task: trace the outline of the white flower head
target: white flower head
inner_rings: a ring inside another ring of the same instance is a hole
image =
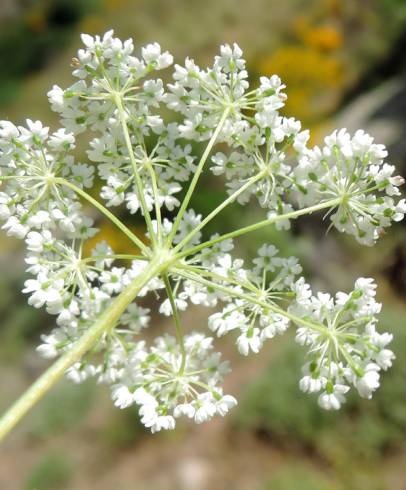
[[[29,119],[22,125],[0,120],[0,225],[7,235],[24,240],[27,251],[25,259],[27,274],[23,289],[30,305],[55,315],[55,327],[43,337],[37,352],[48,359],[63,355],[76,361],[65,369],[68,378],[77,384],[91,377],[111,386],[113,403],[121,409],[137,405],[141,422],[154,433],[174,429],[177,419],[184,417],[199,424],[228,413],[238,401],[222,389],[229,366],[214,349],[215,338],[193,330],[200,321],[194,312],[195,305],[209,307],[208,330],[218,337],[233,334],[238,351],[244,356],[256,354],[277,336],[294,327],[296,341],[307,352],[298,388],[305,393],[317,394],[320,408],[338,411],[351,388],[368,400],[380,386],[380,371],[390,369],[396,357],[389,347],[393,335],[378,330],[380,308],[374,279],[359,277],[350,292],[312,292],[297,258],[278,251],[272,242],[261,245],[250,261],[234,257],[234,239],[261,229],[287,230],[298,217],[323,211],[337,230],[354,236],[359,243],[372,246],[390,225],[401,220],[406,212],[406,200],[400,198],[400,187],[405,181],[387,161],[387,150],[364,131],[337,130],[328,135],[321,146],[309,147],[310,134],[297,119],[280,114],[287,97],[280,76],[261,77],[252,87],[241,48],[236,44],[223,44],[211,65],[203,69],[190,58],[174,66],[171,83],[165,84],[157,72],[173,64],[173,56],[154,41],[137,51],[132,39],[120,40],[111,30],[102,35],[82,34],[82,45],[72,63],[75,82],[65,89],[54,84],[48,94],[51,107],[59,116],[61,127],[52,132],[42,122]],[[154,337],[159,315],[170,317],[171,331]],[[86,133],[79,147],[89,141],[85,160],[76,160],[76,134]],[[200,193],[201,175],[207,169],[213,178],[202,182],[217,192]],[[239,207],[256,202],[262,218],[254,208],[247,214],[240,214]],[[222,222],[235,228],[220,234],[216,227],[224,216],[231,216]],[[147,341],[140,338],[150,323],[153,327]],[[220,214],[233,204],[235,213]],[[210,209],[202,213],[202,199]]]

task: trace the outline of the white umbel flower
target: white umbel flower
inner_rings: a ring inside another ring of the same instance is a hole
[[[230,367],[214,349],[215,339],[194,331],[193,316],[189,316],[188,334],[183,334],[182,311],[197,304],[211,308],[207,326],[216,336],[235,335],[238,352],[245,356],[258,351],[289,328],[296,328],[296,340],[307,352],[299,387],[304,393],[318,393],[319,406],[330,411],[339,409],[351,387],[368,400],[379,386],[381,371],[391,368],[395,357],[389,346],[393,335],[378,331],[378,315],[382,307],[376,300],[376,285],[372,278],[358,278],[351,292],[313,293],[303,276],[299,259],[281,254],[273,244],[263,243],[250,263],[233,256],[233,238],[274,224],[277,230],[289,228],[293,218],[323,210],[337,230],[354,236],[362,244],[373,245],[387,227],[405,217],[406,201],[399,196],[403,179],[386,160],[387,150],[361,129],[351,136],[344,128],[327,136],[321,147],[308,148],[310,134],[297,119],[280,115],[286,100],[285,86],[278,76],[263,77],[251,88],[242,49],[236,44],[222,45],[211,66],[202,69],[190,58],[174,66],[172,83],[166,84],[156,74],[174,63],[172,55],[155,42],[142,47],[137,57],[132,39],[121,41],[111,30],[100,36],[82,35],[83,45],[73,60],[75,82],[65,90],[54,84],[48,94],[51,107],[59,116],[61,127],[53,132],[40,121],[27,120],[22,125],[0,120],[0,226],[8,235],[25,240],[27,274],[23,292],[29,295],[28,303],[55,316],[56,325],[42,340],[37,352],[49,359],[86,345],[87,352],[66,370],[67,377],[77,383],[92,377],[111,386],[113,403],[120,408],[138,405],[141,422],[153,432],[173,429],[181,416],[200,424],[216,416],[224,416],[238,403],[234,397],[223,392],[223,380]],[[267,218],[222,235],[206,232],[228,205],[242,206],[255,200]],[[204,216],[191,208],[200,175],[206,169],[225,182],[215,187],[225,198]],[[104,240],[98,240],[90,205],[122,233],[118,253]],[[175,335],[164,334],[151,340],[150,346],[139,336],[157,314],[172,317]],[[75,160],[76,135],[86,131],[88,164]],[[120,217],[113,213],[119,205],[129,212]],[[148,308],[151,297],[159,302],[159,308]],[[177,118],[167,117],[168,110],[177,112]],[[206,142],[206,148],[196,152],[197,145]]]
[[[318,400],[320,407],[326,410],[340,410],[341,406],[345,401],[344,395],[350,390],[348,386],[338,384],[331,387],[331,389],[322,393],[319,397]]]

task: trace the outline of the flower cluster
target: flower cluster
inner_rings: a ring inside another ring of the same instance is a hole
[[[309,350],[300,387],[305,392],[320,392],[319,403],[324,409],[339,408],[351,384],[367,399],[379,385],[379,370],[390,368],[394,355],[387,347],[393,336],[376,332],[380,306],[375,301],[375,285],[371,279],[358,279],[352,294],[313,295],[296,257],[282,257],[272,244],[263,244],[250,266],[232,256],[234,238],[270,225],[288,229],[291,219],[321,210],[328,211],[335,229],[354,235],[359,242],[372,245],[390,223],[401,220],[406,210],[405,201],[397,199],[402,178],[394,175],[394,167],[384,162],[386,151],[361,130],[352,137],[343,129],[325,138],[325,147],[308,149],[309,132],[297,120],[279,115],[287,96],[279,76],[261,77],[257,88],[250,89],[242,51],[237,45],[221,47],[212,67],[203,69],[187,58],[183,66],[175,65],[172,83],[166,85],[155,73],[172,65],[173,57],[156,43],[141,48],[141,57],[135,57],[132,39],[122,42],[109,31],[103,37],[82,35],[84,47],[72,61],[76,81],[67,90],[54,85],[48,94],[52,109],[59,114],[63,128],[52,133],[37,120],[18,127],[8,121],[0,121],[0,217],[8,234],[25,240],[27,270],[32,276],[23,285],[30,304],[56,315],[56,327],[43,338],[38,350],[46,358],[64,356],[68,377],[77,383],[91,376],[111,386],[114,403],[121,408],[138,403],[141,421],[154,432],[173,428],[181,414],[199,423],[227,413],[237,403],[234,397],[223,394],[222,382],[228,367],[213,350],[213,338],[200,333],[183,334],[181,312],[191,305],[210,307],[208,328],[219,337],[231,331],[237,332],[237,348],[242,355],[258,352],[267,340],[285,332],[290,325],[297,327],[297,341]],[[263,220],[228,233],[206,237],[205,226],[232,203],[245,204],[254,196],[267,213]],[[189,207],[204,167],[225,179],[225,200],[204,217]],[[116,254],[102,238],[94,245],[98,232],[82,201],[109,219],[134,245],[132,254]],[[165,333],[147,345],[140,337],[153,315],[142,299],[151,292],[159,302],[156,312],[173,319],[174,336]],[[120,205],[145,222],[145,233],[137,232],[109,210]],[[81,132],[92,133],[86,155],[90,163],[77,163],[72,154]],[[207,142],[202,155],[196,154],[193,142]],[[95,175],[102,181],[101,189],[93,184]],[[178,114],[165,121],[168,109]]]
[[[343,128],[324,139],[325,147],[316,147],[303,153],[295,170],[295,179],[300,203],[307,206],[325,201],[332,198],[339,198],[330,221],[340,231],[354,235],[358,242],[367,245],[373,245],[385,228],[391,225],[392,221],[401,221],[406,211],[406,200],[395,201],[395,197],[400,195],[399,186],[405,182],[401,176],[394,176],[395,167],[383,162],[388,154],[383,145],[373,143],[373,138],[360,129],[352,136]]]
[[[209,328],[221,336],[232,330],[240,331],[237,341],[238,351],[245,356],[251,352],[258,353],[265,340],[273,338],[277,334],[283,334],[289,326],[289,318],[277,311],[277,303],[291,296],[296,276],[303,270],[295,257],[283,258],[278,256],[278,250],[272,245],[263,245],[258,251],[258,257],[253,260],[254,265],[252,269],[244,270],[242,261],[232,261],[231,256],[227,255],[218,259],[218,265],[212,269],[216,272],[215,279],[221,283],[235,282],[235,297],[226,296],[222,299],[228,303],[222,311],[215,313],[209,317]],[[245,291],[249,292],[248,298],[245,298]],[[254,302],[251,295],[255,295]]]
[[[140,406],[141,421],[154,432],[164,429],[174,429],[175,419],[185,415],[199,424],[208,420],[216,414],[223,416],[238,402],[230,395],[223,395],[220,385],[224,375],[229,370],[227,363],[220,361],[220,354],[211,352],[213,338],[196,333],[185,336],[184,345],[187,355],[183,357],[176,339],[169,335],[157,338],[154,345],[149,351],[145,350],[143,341],[136,345],[128,354],[125,366],[117,384],[113,385],[112,397],[117,407],[124,408],[135,403]]]
[[[161,80],[145,80],[140,91],[138,85],[152,72],[163,69],[172,64],[173,60],[172,56],[167,52],[162,53],[160,46],[156,43],[145,46],[142,50],[142,59],[132,56],[134,48],[132,39],[123,42],[113,36],[113,31],[109,31],[101,38],[97,36],[81,35],[85,48],[79,50],[78,57],[73,59],[72,63],[74,67],[73,75],[79,80],[65,91],[55,84],[48,94],[52,109],[60,114],[62,125],[75,134],[79,134],[87,129],[104,133],[119,124],[115,116],[117,109],[114,98],[114,94],[122,94],[128,115],[136,118],[137,128],[145,135],[154,130],[158,135],[162,129],[162,117],[153,114],[153,108],[158,106],[163,94],[163,84]]]
[[[89,238],[95,231],[90,218],[83,215],[77,195],[68,187],[64,187],[58,182],[62,177],[81,189],[92,187],[94,168],[88,164],[76,163],[71,153],[75,146],[75,139],[73,135],[62,128],[50,135],[49,128],[43,126],[40,121],[34,122],[28,119],[26,127],[22,126],[17,127],[9,121],[0,121],[0,167],[3,186],[0,195],[0,218],[5,221],[3,227],[8,235],[23,239],[31,229],[43,230],[58,227],[72,238]]]
[[[338,292],[334,298],[328,293],[319,293],[314,296],[308,286],[306,296],[302,295],[291,308],[298,316],[314,321],[315,325],[304,325],[298,328],[296,338],[297,343],[309,347],[308,361],[303,368],[304,375],[299,384],[302,391],[310,393],[322,391],[318,400],[320,406],[328,410],[340,408],[351,385],[356,388],[361,397],[371,398],[373,393],[379,386],[380,371],[391,367],[394,356],[393,352],[385,347],[392,341],[392,335],[388,333],[379,334],[376,330],[377,316],[381,309],[381,305],[375,301],[376,286],[372,279],[360,278],[355,283],[353,291],[349,294]]]
[[[110,247],[104,242],[99,242],[89,257],[83,257],[81,246],[76,250],[74,242],[70,244],[56,240],[47,229],[43,233],[33,232],[28,233],[26,242],[28,250],[26,261],[28,265],[28,272],[35,274],[36,278],[26,280],[23,292],[30,295],[28,303],[38,308],[45,306],[48,313],[56,315],[57,327],[48,335],[42,335],[43,344],[38,347],[39,352],[48,359],[69,350],[72,346],[107,307],[143,269],[147,263],[134,260],[130,268],[113,266],[115,258]],[[147,327],[149,322],[149,310],[140,306],[135,303],[131,303],[121,317],[121,325],[114,332],[106,333],[100,341],[100,349],[106,350],[104,363],[89,366],[89,362],[78,363],[70,371],[70,378],[82,380],[89,375],[99,375],[101,379],[114,380],[117,376],[116,360],[123,356],[123,343],[140,333],[141,329]],[[149,286],[155,290],[163,286],[156,281]],[[140,295],[146,294],[150,290],[146,286]]]
[[[123,43],[110,31],[102,38],[83,35],[84,49],[80,50],[75,61],[76,68],[72,74],[80,80],[65,90],[55,85],[48,94],[52,108],[60,114],[62,124],[76,135],[88,129],[101,135],[91,140],[87,154],[89,159],[97,164],[99,176],[105,183],[100,194],[109,206],[117,206],[125,202],[131,214],[143,209],[139,202],[144,198],[149,211],[153,210],[154,198],[153,186],[156,186],[158,203],[171,211],[180,203],[175,196],[181,189],[181,183],[187,181],[194,167],[191,146],[178,144],[180,133],[178,125],[173,123],[165,124],[160,115],[155,113],[163,101],[164,89],[162,80],[150,78],[151,73],[169,66],[172,62],[172,56],[167,52],[162,53],[158,43],[148,45],[142,49],[141,59],[132,55],[134,48],[131,39]],[[123,117],[131,129],[130,139],[133,147],[129,150],[121,127]],[[140,196],[133,176],[136,165],[144,195]],[[155,146],[149,151],[144,139],[152,135],[158,136]],[[118,111],[122,105],[126,109],[121,119]]]

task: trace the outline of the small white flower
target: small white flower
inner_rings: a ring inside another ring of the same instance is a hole
[[[75,138],[73,133],[67,132],[65,128],[61,128],[51,135],[49,142],[49,146],[56,151],[66,152],[75,148]]]
[[[216,409],[219,414],[224,417],[229,411],[232,408],[237,405],[237,401],[233,396],[229,395],[224,395],[220,400],[216,402]]]
[[[46,335],[41,336],[41,340],[43,340],[43,343],[39,345],[36,349],[43,358],[49,359],[53,358],[57,356],[59,352],[58,345],[61,340],[55,333],[55,335],[51,335],[45,336]]]
[[[159,44],[155,42],[156,43],[149,44],[142,49],[142,55],[146,63],[148,64],[152,63],[155,69],[159,70],[165,68],[169,66],[173,63],[173,58],[168,51],[161,53],[161,48]]]
[[[114,402],[115,406],[116,406],[122,409],[128,407],[134,403],[134,393],[130,392],[127,386],[123,385],[117,385],[112,388],[112,398]]]
[[[121,322],[125,325],[127,325],[130,330],[135,333],[139,333],[142,328],[147,328],[150,318],[150,310],[147,308],[143,308],[135,303],[131,303],[121,318]]]
[[[307,375],[300,379],[299,385],[300,389],[300,390],[306,393],[311,393],[318,392],[322,389],[323,385],[324,384],[322,379],[320,378],[315,378],[311,375]]]
[[[45,304],[52,306],[56,304],[58,308],[62,306],[62,297],[60,291],[63,285],[63,280],[52,281],[47,277],[39,274],[38,279],[30,279],[24,282],[24,286],[23,293],[31,293],[28,303],[36,308],[40,308]]]
[[[49,128],[47,127],[43,127],[42,122],[37,120],[35,122],[30,119],[26,119],[26,123],[28,127],[26,128],[22,126],[19,127],[21,135],[21,138],[24,143],[32,143],[37,146],[42,144],[46,140],[48,136]]]
[[[333,386],[331,392],[327,391],[324,392],[319,396],[318,401],[320,407],[326,410],[337,410],[341,408],[341,406],[345,401],[344,395],[349,391],[349,387],[345,385],[338,384]]]
[[[45,248],[50,247],[54,240],[50,231],[49,230],[45,230],[40,233],[34,231],[28,233],[26,239],[27,249],[34,252],[39,253],[43,252]]]
[[[257,328],[255,328],[251,331],[244,332],[238,337],[237,342],[238,350],[242,355],[247,356],[251,350],[253,353],[258,353],[262,345],[261,339],[259,335],[261,331]]]
[[[185,403],[183,404],[177,405],[174,410],[174,418],[178,418],[183,415],[189,418],[194,418],[196,410],[195,409],[193,405],[189,403]]]
[[[374,391],[379,388],[380,383],[379,382],[380,377],[379,372],[379,366],[372,363],[367,365],[363,376],[356,380],[355,384],[358,391],[361,397],[371,399]]]
[[[103,271],[100,276],[100,281],[102,284],[102,289],[106,291],[109,294],[119,293],[124,287],[123,281],[123,277],[125,270],[124,268],[113,267],[110,271]]]
[[[26,236],[29,230],[29,226],[25,224],[21,223],[21,221],[15,216],[11,216],[1,228],[6,230],[8,236],[13,236],[17,238],[22,239]]]
[[[170,416],[159,416],[155,419],[154,423],[151,426],[151,432],[153,433],[158,432],[163,429],[166,430],[171,430],[175,429],[176,422],[175,421],[174,417]]]
[[[205,399],[201,397],[198,399],[202,401],[200,401],[200,405],[197,409],[195,413],[194,419],[197,424],[200,424],[209,420],[213,417],[216,412],[216,405],[211,401],[206,398],[207,399]]]
[[[376,361],[379,366],[383,369],[386,370],[391,367],[392,367],[393,361],[395,359],[395,355],[394,354],[391,350],[388,349],[384,349],[380,351],[376,357]]]
[[[169,299],[166,299],[160,306],[159,311],[160,313],[166,315],[164,316],[169,316],[173,314],[172,307]],[[182,311],[186,310],[188,304],[186,300],[182,297],[178,297],[174,300],[178,310]]]

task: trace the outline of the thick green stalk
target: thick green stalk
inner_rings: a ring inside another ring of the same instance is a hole
[[[177,340],[179,344],[181,352],[181,364],[179,368],[179,374],[181,375],[183,374],[186,362],[186,351],[184,343],[184,339],[178,310],[168,275],[163,273],[163,278],[167,294],[171,305],[173,318],[174,318],[176,333]]]
[[[0,419],[0,442],[24,416],[48,391],[64,374],[69,368],[79,360],[84,354],[90,350],[104,333],[113,328],[127,307],[134,299],[142,288],[154,277],[161,271],[166,269],[168,264],[159,257],[151,260],[149,264],[132,282],[111,304],[99,318],[83,335],[73,346],[69,351],[64,354],[35,381],[31,386],[11,407]]]
[[[174,249],[175,252],[179,250],[190,241],[197,232],[198,232],[218,214],[225,208],[232,203],[242,194],[265,175],[266,171],[262,171],[257,174],[251,178],[242,186],[238,189],[225,200],[217,207],[204,218],[201,223],[192,230]]]
[[[122,129],[127,149],[130,159],[134,174],[134,177],[138,196],[151,240],[154,245],[156,245],[156,238],[147,204],[145,200],[143,184],[140,177],[134,152],[129,132],[125,115],[125,110],[122,101],[121,96],[117,95],[114,99],[117,108]]]
[[[180,276],[196,282],[208,287],[210,287],[227,294],[231,297],[235,297],[257,305],[263,308],[286,317],[292,321],[297,325],[304,325],[318,332],[324,333],[327,329],[324,325],[311,322],[305,319],[300,318],[279,307],[276,305],[260,300],[256,296],[240,292],[236,290],[201,277],[196,274],[192,274],[187,271],[186,265],[183,269],[175,269],[176,273]],[[223,281],[227,281],[226,276]]]
[[[81,262],[95,262],[101,260],[109,260],[107,259],[116,260],[140,260],[144,261],[148,260],[148,258],[144,256],[140,255],[124,254],[108,254],[104,255],[92,255],[88,257],[84,258],[81,259]]]
[[[212,149],[215,144],[220,133],[229,114],[230,110],[229,108],[226,108],[223,113],[221,118],[204,152],[195,171],[187,192],[185,196],[181,205],[170,233],[168,237],[168,245],[171,243],[176,233],[179,226],[181,220],[186,210],[194,191],[200,176],[203,170],[206,161],[209,156]]]
[[[161,244],[162,240],[162,219],[160,206],[159,199],[159,195],[157,181],[157,177],[155,171],[151,162],[148,162],[147,168],[150,175],[153,192],[155,209],[157,228],[158,243]]]
[[[65,186],[69,188],[82,197],[86,200],[96,208],[103,214],[116,226],[136,245],[141,249],[144,253],[149,254],[149,250],[147,246],[123,223],[112,213],[100,203],[86,192],[80,188],[66,180],[62,178],[56,178],[54,182]]]
[[[341,202],[341,198],[336,198],[319,204],[280,215],[276,215],[270,218],[225,234],[218,237],[202,243],[196,246],[178,253],[177,258],[179,259],[196,253],[203,249],[210,247],[215,244],[228,239],[237,237],[260,229],[269,225],[285,219],[291,219],[325,209],[335,207]]]

